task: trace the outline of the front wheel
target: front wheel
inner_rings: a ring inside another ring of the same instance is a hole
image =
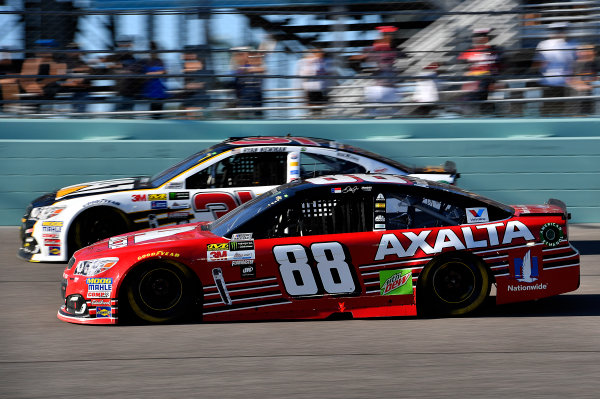
[[[461,256],[454,256],[440,259],[434,262],[425,268],[420,278],[421,292],[417,291],[417,301],[421,312],[429,315],[446,316],[454,316],[463,315],[474,312],[484,303],[490,292],[491,284],[487,269],[480,261]]]
[[[167,323],[179,321],[191,315],[194,300],[192,279],[188,270],[181,266],[169,263],[157,262],[144,266],[140,269],[134,271],[127,281],[124,298],[127,307],[134,317],[150,323]]]
[[[126,218],[121,214],[115,211],[97,210],[92,209],[79,216],[74,222],[70,230],[69,250],[71,254],[80,249],[94,243],[110,237],[128,232],[129,228]]]

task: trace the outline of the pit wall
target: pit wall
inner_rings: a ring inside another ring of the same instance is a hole
[[[559,119],[381,120],[209,121],[83,120],[0,120],[0,225],[17,225],[28,203],[41,194],[64,186],[95,180],[155,174],[187,156],[229,137],[253,135],[289,135],[327,138],[360,147],[414,166],[438,165],[448,160],[454,161],[461,175],[458,186],[508,204],[524,204],[543,203],[549,198],[558,198],[566,203],[572,215],[571,223],[600,223],[600,118]]]

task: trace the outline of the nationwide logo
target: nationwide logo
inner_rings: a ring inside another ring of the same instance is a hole
[[[375,217],[375,221],[378,222],[385,222],[385,216],[381,215],[379,215]]]
[[[376,201],[385,201],[385,198],[383,194],[381,193],[379,193],[376,198]]]
[[[507,286],[508,291],[517,291],[515,292],[524,291],[529,291],[546,290],[548,286],[546,285],[548,284],[539,283],[541,284],[527,285],[516,285],[518,286],[508,285],[508,288]]]
[[[531,257],[531,251],[528,251],[523,258],[514,258],[514,271],[515,279],[520,282],[531,283],[537,281],[539,276],[538,257]]]
[[[413,293],[412,280],[412,273],[411,269],[403,269],[399,270],[386,270],[380,272],[380,295],[407,295]],[[408,284],[409,280],[411,284]]]

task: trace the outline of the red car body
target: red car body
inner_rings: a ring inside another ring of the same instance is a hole
[[[482,305],[495,283],[497,304],[538,299],[576,290],[579,285],[579,253],[567,242],[567,210],[555,201],[545,205],[510,207],[448,185],[391,175],[337,175],[290,183],[268,192],[212,223],[189,224],[143,231],[106,239],[76,252],[63,273],[62,291],[65,303],[58,312],[58,318],[64,321],[87,324],[115,324],[123,314],[151,322],[167,322],[191,316],[207,321],[290,319],[323,319],[339,313],[360,317],[382,317],[416,315],[417,309],[444,315],[468,314]]]

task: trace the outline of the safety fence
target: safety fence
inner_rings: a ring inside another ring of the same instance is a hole
[[[359,1],[299,1],[286,3],[278,1],[104,1],[6,0],[0,8],[0,106],[0,117],[101,117],[203,119],[249,119],[448,117],[493,116],[501,117],[592,116],[600,114],[597,47],[600,36],[600,1],[553,2],[502,0]]]

